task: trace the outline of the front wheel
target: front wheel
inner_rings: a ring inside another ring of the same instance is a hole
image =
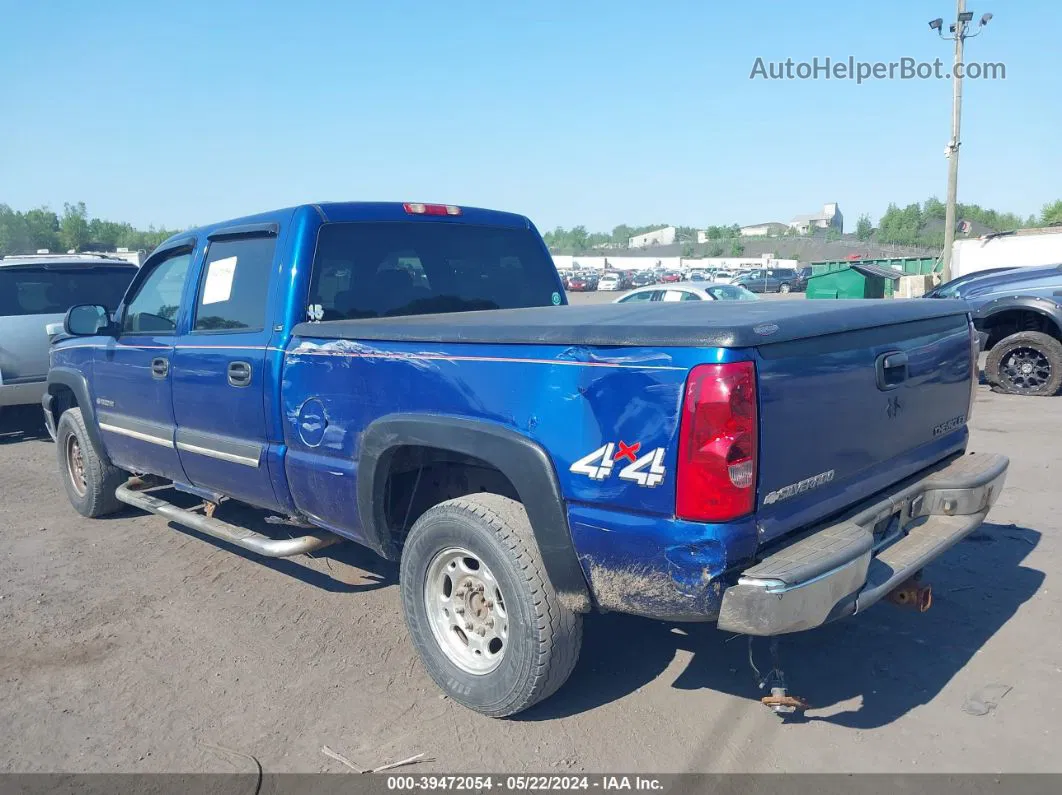
[[[114,495],[117,487],[127,479],[127,474],[104,460],[94,446],[88,434],[80,408],[70,408],[62,414],[56,432],[56,446],[60,476],[72,506],[84,517],[95,518],[116,512],[123,507]]]
[[[1026,331],[1011,335],[999,341],[990,351],[986,361],[985,374],[994,391],[1010,394],[1032,396],[1049,396],[1057,394],[1062,386],[1062,342],[1042,332]]]
[[[492,718],[517,714],[553,694],[567,680],[577,662],[582,636],[581,616],[563,606],[549,581],[524,508],[519,502],[498,495],[482,493],[449,500],[431,508],[416,521],[405,543],[401,561],[400,582],[404,612],[414,645],[433,680],[456,702]]]

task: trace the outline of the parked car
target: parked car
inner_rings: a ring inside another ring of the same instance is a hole
[[[989,352],[985,364],[985,377],[995,391],[1014,395],[1045,396],[1057,395],[1062,387],[1062,264],[983,271],[957,278],[925,294],[932,299],[961,298],[969,306],[982,350]]]
[[[607,272],[599,280],[597,287],[598,291],[619,291],[624,289],[624,280],[622,275],[617,272]]]
[[[660,280],[660,283],[676,283],[682,281],[682,278],[680,273],[673,271],[669,271],[664,273]]]
[[[548,250],[527,217],[488,210],[423,204],[321,202],[179,232],[150,255],[112,316],[105,306],[75,305],[65,316],[66,338],[53,341],[44,412],[56,435],[59,476],[71,504],[84,517],[98,517],[131,505],[258,555],[287,558],[349,539],[398,562],[399,593],[413,647],[436,684],[454,701],[492,717],[516,714],[556,692],[572,672],[580,652],[583,615],[596,607],[670,621],[710,621],[726,632],[769,637],[813,628],[861,612],[894,591],[929,607],[928,581],[915,579],[934,559],[980,526],[1003,487],[1009,462],[994,454],[966,455],[976,347],[962,301],[863,302],[824,309],[812,302],[688,301],[664,314],[646,304],[568,306]],[[242,526],[231,500],[286,518],[275,536]],[[428,286],[414,283],[396,259],[419,262]],[[984,587],[970,572],[954,571],[949,586]],[[175,491],[198,495],[200,505],[184,509]]]
[[[788,293],[792,291],[792,285],[796,277],[796,271],[791,268],[762,268],[752,270],[731,280],[731,284],[740,285],[753,292],[761,293],[770,292]]]
[[[794,279],[790,282],[790,288],[792,292],[806,292],[809,278],[814,270],[809,266],[797,267]]]
[[[48,366],[49,339],[46,329],[49,325],[61,323],[67,310],[75,304],[89,302],[102,305],[114,311],[138,267],[124,259],[95,255],[30,255],[0,257],[0,413],[7,407],[39,404],[45,391]]]
[[[645,301],[662,302],[701,300],[759,300],[758,296],[742,287],[704,281],[671,283],[665,286],[652,286],[636,289],[617,299],[614,303],[647,302]]]
[[[643,287],[655,284],[656,280],[653,273],[647,270],[643,270],[634,275],[631,280],[631,287]]]
[[[567,290],[574,292],[580,292],[593,291],[597,289],[597,279],[590,274],[576,273],[569,278],[568,283]]]

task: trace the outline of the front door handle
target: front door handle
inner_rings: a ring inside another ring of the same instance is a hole
[[[161,357],[152,359],[151,366],[152,376],[157,379],[162,379],[166,378],[168,374],[169,364],[168,359]]]
[[[251,383],[252,375],[252,370],[251,366],[248,362],[240,361],[229,362],[227,376],[229,385],[236,387],[246,387]]]

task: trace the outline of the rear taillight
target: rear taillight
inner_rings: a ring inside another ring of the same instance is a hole
[[[980,351],[979,336],[971,320],[969,324],[971,359],[970,365],[971,387],[968,409],[966,416],[966,422],[969,422],[973,411],[980,379],[979,357]]]
[[[460,207],[449,205],[430,204],[418,203],[404,203],[403,207],[407,214],[414,214],[444,216],[442,215],[456,216],[461,214]]]
[[[695,367],[689,376],[682,410],[677,471],[676,513],[680,518],[697,521],[714,522],[728,521],[751,513],[755,506],[758,441],[757,396],[754,364],[750,361],[726,364],[706,364]]]

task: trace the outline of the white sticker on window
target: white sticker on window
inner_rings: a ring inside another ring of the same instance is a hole
[[[228,301],[230,297],[238,257],[233,256],[209,262],[203,293],[202,304],[207,305]]]

